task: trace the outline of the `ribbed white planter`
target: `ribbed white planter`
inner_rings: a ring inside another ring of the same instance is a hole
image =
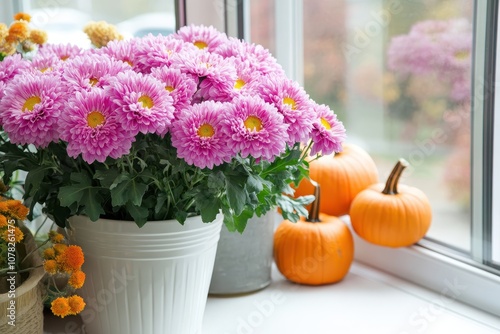
[[[101,219],[92,223],[87,217],[79,216],[70,219],[69,241],[82,247],[85,257],[83,268],[87,276],[81,293],[88,305],[81,315],[85,326],[86,334],[194,334],[201,333],[202,322],[223,216],[218,217],[214,222],[207,224],[202,222],[200,217],[188,218],[183,226],[175,220],[149,222],[139,229],[134,222]]]

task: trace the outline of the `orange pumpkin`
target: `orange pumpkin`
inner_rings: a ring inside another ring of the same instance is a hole
[[[319,285],[333,283],[342,280],[349,270],[354,256],[354,244],[352,235],[349,228],[339,218],[319,213],[319,186],[315,193],[316,199],[313,203],[309,219],[302,218],[296,223],[285,220],[278,227],[274,236],[274,258],[278,269],[288,280],[298,283],[310,285]]]
[[[326,155],[310,162],[309,174],[310,178],[321,184],[321,191],[322,201],[320,205],[320,212],[334,216],[341,216],[349,213],[350,206],[352,201],[358,193],[369,186],[378,182],[378,171],[375,163],[368,153],[358,146],[351,144],[344,144],[342,152],[330,155]],[[314,187],[309,180],[305,179],[298,186],[294,195],[296,197],[313,194]]]
[[[431,205],[426,195],[417,188],[404,185],[398,185],[400,176],[408,164],[404,159],[400,159],[392,171],[385,185],[381,183],[372,186],[358,194],[351,205],[350,216],[353,229],[360,237],[367,241],[378,245],[392,247],[402,247],[412,245],[424,237],[430,227],[432,216]]]

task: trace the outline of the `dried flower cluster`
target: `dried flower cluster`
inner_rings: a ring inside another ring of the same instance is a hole
[[[6,56],[16,53],[24,53],[32,51],[36,49],[36,47],[46,43],[47,39],[47,33],[38,29],[32,29],[29,25],[31,18],[29,14],[21,12],[14,15],[14,21],[8,26],[4,23],[0,23],[0,61]]]
[[[122,40],[124,37],[120,34],[115,26],[104,21],[100,21],[96,22],[90,22],[84,27],[84,31],[87,35],[92,43],[95,47],[100,48],[106,46],[110,41],[115,40]]]

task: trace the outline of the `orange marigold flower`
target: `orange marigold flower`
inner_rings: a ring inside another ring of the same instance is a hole
[[[68,246],[65,244],[55,244],[54,243],[53,248],[55,251],[56,255],[63,255],[66,250]]]
[[[27,13],[21,12],[19,12],[14,15],[14,20],[19,21],[19,20],[23,20],[29,22],[30,22],[32,16]]]
[[[59,316],[63,318],[68,315],[71,314],[71,307],[70,307],[68,299],[64,297],[59,297],[52,301],[51,306],[51,310],[54,315]]]
[[[7,37],[6,36],[6,41],[10,42],[23,41],[29,37],[29,30],[28,23],[24,21],[14,21],[9,28],[9,33]]]
[[[44,259],[48,260],[50,259],[54,259],[55,255],[55,250],[52,248],[47,248],[43,251],[43,255]]]
[[[24,233],[17,227],[13,227],[15,228],[9,228],[5,229],[2,233],[2,238],[7,242],[11,242],[18,243],[24,239]]]
[[[70,272],[74,271],[79,270],[84,262],[84,255],[82,250],[80,246],[73,245],[69,246],[68,246],[64,253],[64,258],[63,267],[65,271]]]
[[[82,287],[85,281],[85,278],[86,276],[84,272],[80,270],[75,270],[71,275],[68,281],[68,284],[72,286],[73,288],[78,289]]]
[[[47,42],[48,38],[48,36],[46,32],[41,30],[36,29],[32,29],[30,33],[29,39],[34,43],[40,45],[41,45]]]
[[[54,260],[51,259],[49,260],[44,261],[44,270],[51,275],[53,275],[57,273],[58,265],[58,263]]]
[[[52,243],[60,243],[64,240],[64,236],[61,234],[55,231],[50,231],[48,235]]]
[[[75,315],[80,313],[81,312],[82,312],[86,305],[86,304],[83,299],[83,298],[77,295],[73,295],[73,296],[68,297],[68,301],[71,311],[70,309],[71,314]]]

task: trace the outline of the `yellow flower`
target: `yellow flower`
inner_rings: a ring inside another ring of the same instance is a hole
[[[32,17],[28,14],[23,12],[18,12],[18,13],[14,15],[14,20],[18,21],[22,20],[28,22],[30,22],[31,18]]]
[[[53,248],[55,251],[56,255],[59,255],[64,254],[65,251],[68,246],[64,244],[55,244],[54,243]]]
[[[9,213],[12,218],[19,220],[25,220],[29,211],[27,207],[23,205],[21,201],[17,200],[8,200],[4,202],[2,202],[7,204],[8,213]]]
[[[23,232],[17,227],[12,228],[14,229],[5,229],[2,233],[2,238],[7,242],[13,242],[18,243],[23,240],[24,236]]]
[[[59,316],[63,318],[68,315],[71,314],[71,307],[70,307],[68,299],[64,297],[60,297],[51,302],[51,310],[54,315]]]
[[[0,41],[2,41],[8,36],[9,30],[6,24],[2,23],[0,23]],[[0,191],[1,193],[6,192],[4,191]]]
[[[6,36],[6,41],[10,42],[11,43],[18,41],[22,41],[26,40],[29,36],[29,30],[28,23],[24,21],[14,21],[9,28],[9,33],[7,37]]]
[[[84,307],[85,309],[86,304],[83,299],[83,298],[77,295],[73,295],[68,298],[68,303],[70,307],[70,313],[74,315],[78,314],[83,311]]]
[[[53,243],[60,243],[64,240],[64,236],[61,234],[55,231],[50,231],[49,234],[50,241]]]
[[[68,281],[68,284],[73,287],[73,288],[78,289],[82,287],[85,281],[86,276],[84,272],[80,270],[75,270],[71,275]]]
[[[5,41],[1,41],[0,39],[0,54],[2,54],[5,56],[14,54],[16,51],[16,45],[13,43],[12,43]]]
[[[50,259],[54,259],[55,255],[55,250],[52,248],[46,248],[43,253],[43,255],[44,259],[48,260]]]
[[[57,274],[58,264],[55,260],[50,259],[52,260],[48,260],[44,261],[44,270],[51,275]]]
[[[115,26],[104,21],[100,21],[98,22],[90,22],[85,26],[83,30],[89,38],[92,44],[99,48],[107,45],[109,41],[114,40],[122,40],[123,36],[120,34]]]
[[[32,42],[36,44],[41,45],[47,42],[48,37],[46,32],[41,30],[36,29],[32,29],[34,30],[31,30],[29,38]]]

